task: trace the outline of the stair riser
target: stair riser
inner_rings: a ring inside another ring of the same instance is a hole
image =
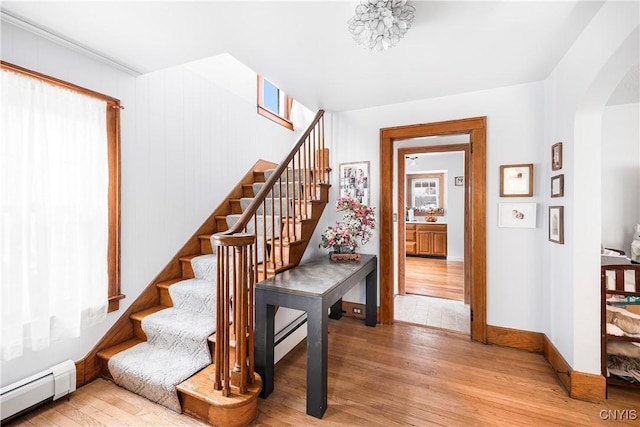
[[[255,171],[254,170],[253,175],[254,182],[264,182],[265,180],[265,175],[263,171]]]
[[[314,227],[312,222],[308,221],[298,221],[290,220],[287,227],[286,221],[283,221],[282,232],[282,236],[286,238],[291,237],[297,240],[304,236],[310,236],[313,232]]]
[[[108,360],[100,359],[100,370],[102,377],[111,381],[113,381],[113,378],[108,368]]]
[[[168,289],[159,288],[160,304],[166,307],[173,307],[173,302],[169,293]]]
[[[146,335],[142,329],[141,324],[141,320],[136,319],[132,319],[134,337],[141,340],[146,341],[147,341],[147,337]]]
[[[274,247],[270,248],[270,255],[271,253],[270,259],[274,258],[277,265],[278,264],[288,264],[290,259],[290,248],[287,246],[282,247],[282,254],[280,250],[280,247],[277,243]]]
[[[293,245],[286,245],[282,247],[282,254],[278,243],[276,243],[271,250],[272,256],[268,257],[271,259],[273,258],[278,265],[286,264],[290,264],[294,263],[293,256],[297,254],[297,258],[301,258],[301,252],[305,249],[304,241],[300,241],[292,244]]]
[[[195,276],[194,272],[192,268],[190,260],[180,260],[181,265],[182,277],[186,279],[189,278],[194,278]]]
[[[316,192],[316,200],[319,200],[325,203],[328,203],[329,199],[329,186],[327,185],[322,185],[317,187]]]
[[[213,249],[211,243],[211,236],[209,235],[205,235],[203,236],[199,236],[200,244],[200,250],[201,254],[213,254]]]
[[[252,184],[244,184],[242,188],[243,192],[243,197],[255,197],[255,195]]]
[[[242,212],[242,208],[239,199],[233,199],[229,201],[231,212],[233,214],[243,213]]]
[[[227,222],[226,217],[222,216],[223,217],[217,217],[215,218],[216,222],[216,228],[218,232],[220,232],[228,230],[228,226]]]

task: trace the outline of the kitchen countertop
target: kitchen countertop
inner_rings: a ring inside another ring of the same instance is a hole
[[[435,222],[429,222],[425,221],[423,218],[412,220],[414,221],[405,221],[406,224],[447,224],[447,219],[445,218],[438,217],[438,220]]]

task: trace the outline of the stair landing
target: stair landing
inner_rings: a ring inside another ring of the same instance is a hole
[[[214,365],[210,365],[177,386],[178,395],[183,412],[215,426],[238,427],[249,425],[255,418],[257,414],[257,408],[258,396],[262,389],[262,381],[258,373],[254,374],[254,381],[249,386],[246,394],[239,394],[232,386],[231,395],[227,397],[222,396],[221,393],[212,393],[212,389],[214,370]]]

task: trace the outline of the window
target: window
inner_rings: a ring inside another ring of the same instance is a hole
[[[432,179],[428,178],[426,179],[419,179],[413,180],[413,198],[412,202],[414,206],[422,208],[438,208],[439,206],[438,200],[439,190],[437,179]]]
[[[258,75],[258,114],[268,118],[273,121],[293,130],[293,124],[291,121],[291,111],[293,99],[283,92],[271,82]]]
[[[416,209],[415,215],[425,215],[426,209],[432,209],[436,211],[430,214],[437,215],[443,215],[444,211],[443,191],[444,173],[436,173],[434,174],[411,174],[407,175],[407,188],[409,193],[407,198],[410,202],[410,207]]]
[[[34,350],[47,348],[50,341],[57,338],[79,336],[81,328],[100,322],[105,318],[106,312],[118,309],[120,299],[119,254],[120,219],[119,100],[3,62],[0,70],[2,87],[0,126],[0,186],[1,216],[0,229],[3,236],[0,246],[0,289],[3,319],[11,319],[3,325],[2,358],[7,360],[21,355],[24,342]]]

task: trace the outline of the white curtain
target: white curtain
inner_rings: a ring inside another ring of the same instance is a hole
[[[79,336],[82,328],[98,323],[106,317],[108,289],[107,254],[108,226],[108,175],[106,117],[106,102],[23,75],[2,69],[1,73],[0,112],[0,185],[1,217],[0,260],[1,348],[3,361],[19,357],[25,347],[37,351],[49,347],[51,341],[59,338]]]

